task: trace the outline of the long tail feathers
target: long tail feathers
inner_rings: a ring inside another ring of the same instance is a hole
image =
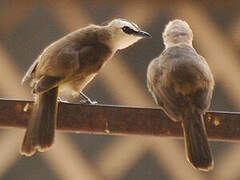
[[[58,88],[54,88],[46,92],[36,96],[38,97],[37,98],[35,102],[32,114],[32,116],[28,123],[28,127],[26,132],[24,138],[21,149],[21,154],[24,155],[29,156],[33,155],[36,151],[37,150],[42,151],[40,152],[47,150],[54,142],[54,138],[56,122],[58,104],[57,102]]]
[[[214,164],[213,161],[212,155],[208,141],[207,135],[205,127],[205,123],[204,123],[202,115],[201,115],[197,113],[190,113],[185,116],[183,121],[182,124],[184,132],[186,153],[188,158],[188,159],[193,166],[199,170],[208,171],[212,169]]]

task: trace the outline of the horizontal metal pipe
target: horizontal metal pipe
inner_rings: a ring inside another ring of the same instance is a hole
[[[161,109],[157,108],[131,107],[106,105],[89,105],[66,103],[59,102],[57,129],[69,132],[94,134],[117,135],[138,135],[151,136],[168,137],[179,138],[183,137],[181,123],[171,121]],[[227,141],[240,141],[240,113],[236,112],[217,112],[207,112],[204,117],[208,134],[210,140]],[[33,101],[0,99],[0,128],[25,128],[30,117],[32,108]]]

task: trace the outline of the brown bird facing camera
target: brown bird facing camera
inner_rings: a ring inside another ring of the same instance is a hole
[[[27,81],[31,81],[31,85],[35,100],[31,119],[29,120],[27,130],[25,134],[21,149],[21,154],[28,156],[33,155],[37,150],[41,151],[45,151],[53,144],[55,131],[58,104],[57,102],[58,94],[60,95],[67,92],[71,94],[79,94],[86,98],[89,103],[92,103],[81,91],[94,77],[107,60],[111,58],[115,53],[118,50],[126,48],[144,37],[152,37],[148,33],[143,31],[135,24],[123,19],[116,19],[103,26],[91,25],[75,31],[58,40],[47,47],[30,67],[23,79],[23,83]]]
[[[213,168],[213,159],[207,137],[203,115],[209,108],[214,88],[214,80],[210,69],[205,59],[196,52],[192,45],[193,34],[189,26],[185,21],[179,20],[175,20],[169,22],[164,31],[163,36],[165,47],[165,49],[158,58],[156,58],[149,64],[147,72],[147,86],[155,101],[160,106],[161,106],[172,121],[181,121],[184,133],[186,154],[191,164],[196,168],[202,170],[207,171]]]

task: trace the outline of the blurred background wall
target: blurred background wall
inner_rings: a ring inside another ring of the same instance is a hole
[[[52,42],[72,31],[92,23],[100,24],[104,21],[119,17],[127,19],[136,23],[143,29],[154,35],[152,40],[144,40],[125,50],[120,52],[102,69],[100,74],[85,90],[87,95],[102,104],[115,104],[141,106],[155,106],[146,88],[146,68],[151,59],[159,55],[163,49],[163,44],[161,34],[168,21],[177,18],[185,20],[190,24],[194,33],[194,46],[207,60],[214,74],[216,81],[216,88],[211,106],[211,110],[239,111],[240,107],[240,8],[238,1],[166,1],[162,0],[156,1],[149,0],[145,1],[113,1],[109,0],[97,1],[54,0],[50,1],[33,1],[23,0],[16,1],[0,0],[0,97],[7,98],[31,99],[29,89],[25,89],[20,85],[21,79],[30,65],[44,48]],[[215,160],[215,167],[212,172],[204,173],[194,170],[186,160],[183,141],[163,138],[126,137],[57,133],[56,143],[50,151],[38,154],[31,158],[21,157],[19,153],[19,147],[24,134],[23,130],[0,130],[0,179],[7,180],[80,180],[147,180],[194,179],[236,180],[240,178],[240,143],[211,142]]]

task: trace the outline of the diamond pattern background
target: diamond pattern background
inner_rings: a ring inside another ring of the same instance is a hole
[[[212,3],[211,5],[184,1],[179,2],[155,1],[67,1],[63,0],[55,1],[0,1],[0,96],[6,98],[31,98],[29,91],[20,85],[21,78],[29,66],[45,46],[66,34],[76,29],[91,23],[99,24],[107,20],[117,17],[125,18],[135,22],[141,27],[151,33],[155,37],[151,40],[141,42],[117,54],[104,68],[96,79],[84,91],[92,98],[103,104],[113,104],[147,106],[155,106],[145,86],[145,76],[147,66],[151,59],[159,55],[163,49],[161,34],[166,23],[170,20],[176,18],[181,18],[187,20],[194,31],[194,44],[197,49],[207,60],[215,76],[217,84],[212,103],[212,109],[230,111],[239,110],[240,104],[240,85],[239,81],[240,73],[239,69],[240,65],[240,21],[239,4],[224,6]],[[149,179],[153,180],[188,179],[199,180],[203,179],[232,180],[239,179],[240,157],[240,144],[236,143],[211,142],[215,159],[215,167],[213,171],[208,173],[203,173],[193,169],[186,160],[183,141],[164,138],[105,136],[59,133],[57,134],[56,143],[50,151],[38,154],[31,158],[21,157],[19,153],[19,148],[23,135],[23,130],[0,130],[0,179],[9,180],[21,179],[48,180],[72,180],[76,179],[93,180],[142,180]],[[218,4],[223,4],[220,0]]]

